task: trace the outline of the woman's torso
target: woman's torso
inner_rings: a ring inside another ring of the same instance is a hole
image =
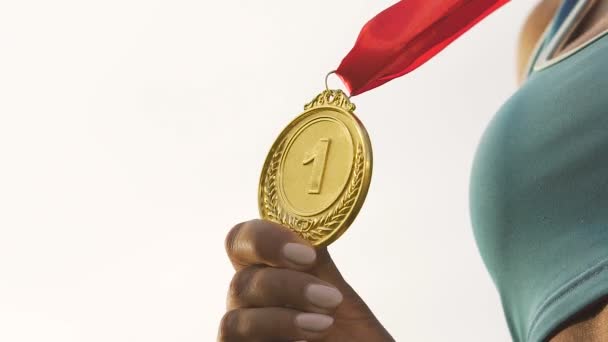
[[[603,298],[582,310],[562,324],[552,335],[548,340],[551,342],[562,342],[585,341],[591,342],[600,341],[608,341],[608,300]],[[556,59],[561,55],[566,54],[584,44],[608,29],[608,1],[602,0],[595,4],[591,11],[582,21],[562,49],[557,51]]]
[[[512,335],[516,341],[536,341],[558,332],[551,341],[578,341],[577,332],[588,332],[594,325],[581,326],[570,320],[591,303],[596,303],[608,290],[608,209],[608,141],[608,34],[557,63],[535,72],[500,110],[488,125],[477,149],[471,175],[470,201],[472,223],[481,253],[499,290]],[[569,53],[604,29],[608,0],[600,0],[589,16],[579,24],[579,28],[553,57]],[[606,310],[598,310],[596,316],[584,316],[588,320],[601,320]]]

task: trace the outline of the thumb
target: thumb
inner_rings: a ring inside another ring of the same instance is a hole
[[[317,277],[332,284],[342,291],[346,290],[347,288],[350,289],[337,267],[333,261],[326,247],[317,247],[316,250],[317,258],[314,267],[308,271],[308,272]]]
[[[373,313],[352,287],[347,282],[343,277],[332,259],[326,247],[316,248],[317,255],[317,259],[314,267],[308,271],[308,272],[322,280],[326,281],[336,287],[344,295],[344,300],[336,312],[337,315],[351,319],[357,319],[374,317]]]

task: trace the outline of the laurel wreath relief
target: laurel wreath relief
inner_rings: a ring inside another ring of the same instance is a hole
[[[341,222],[344,221],[354,205],[362,185],[364,162],[364,157],[361,145],[358,144],[354,158],[354,163],[347,189],[336,202],[337,203],[330,212],[322,216],[313,218],[306,218],[288,213],[279,203],[276,184],[278,175],[279,166],[284,150],[285,140],[277,148],[271,158],[262,189],[263,205],[267,218],[278,223],[288,226],[295,230],[301,236],[311,242],[316,242],[338,227]]]

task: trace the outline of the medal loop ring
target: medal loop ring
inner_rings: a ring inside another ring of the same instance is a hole
[[[326,90],[330,90],[328,84],[328,79],[330,75],[335,74],[337,75],[337,70],[333,70],[326,74],[325,79],[325,86]],[[351,99],[351,95],[349,95],[346,97],[350,100]]]

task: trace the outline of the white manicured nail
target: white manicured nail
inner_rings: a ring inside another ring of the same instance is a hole
[[[302,313],[297,315],[295,320],[297,326],[304,330],[316,332],[320,332],[325,330],[329,328],[333,324],[334,320],[332,317],[326,315],[311,313]]]
[[[313,304],[318,307],[325,308],[335,308],[342,302],[343,298],[341,292],[334,288],[322,285],[315,284],[311,284],[306,287],[305,294],[308,300]]]
[[[304,265],[308,265],[313,263],[316,257],[316,254],[313,248],[301,244],[295,243],[287,243],[283,248],[283,255],[290,261],[297,264]]]

